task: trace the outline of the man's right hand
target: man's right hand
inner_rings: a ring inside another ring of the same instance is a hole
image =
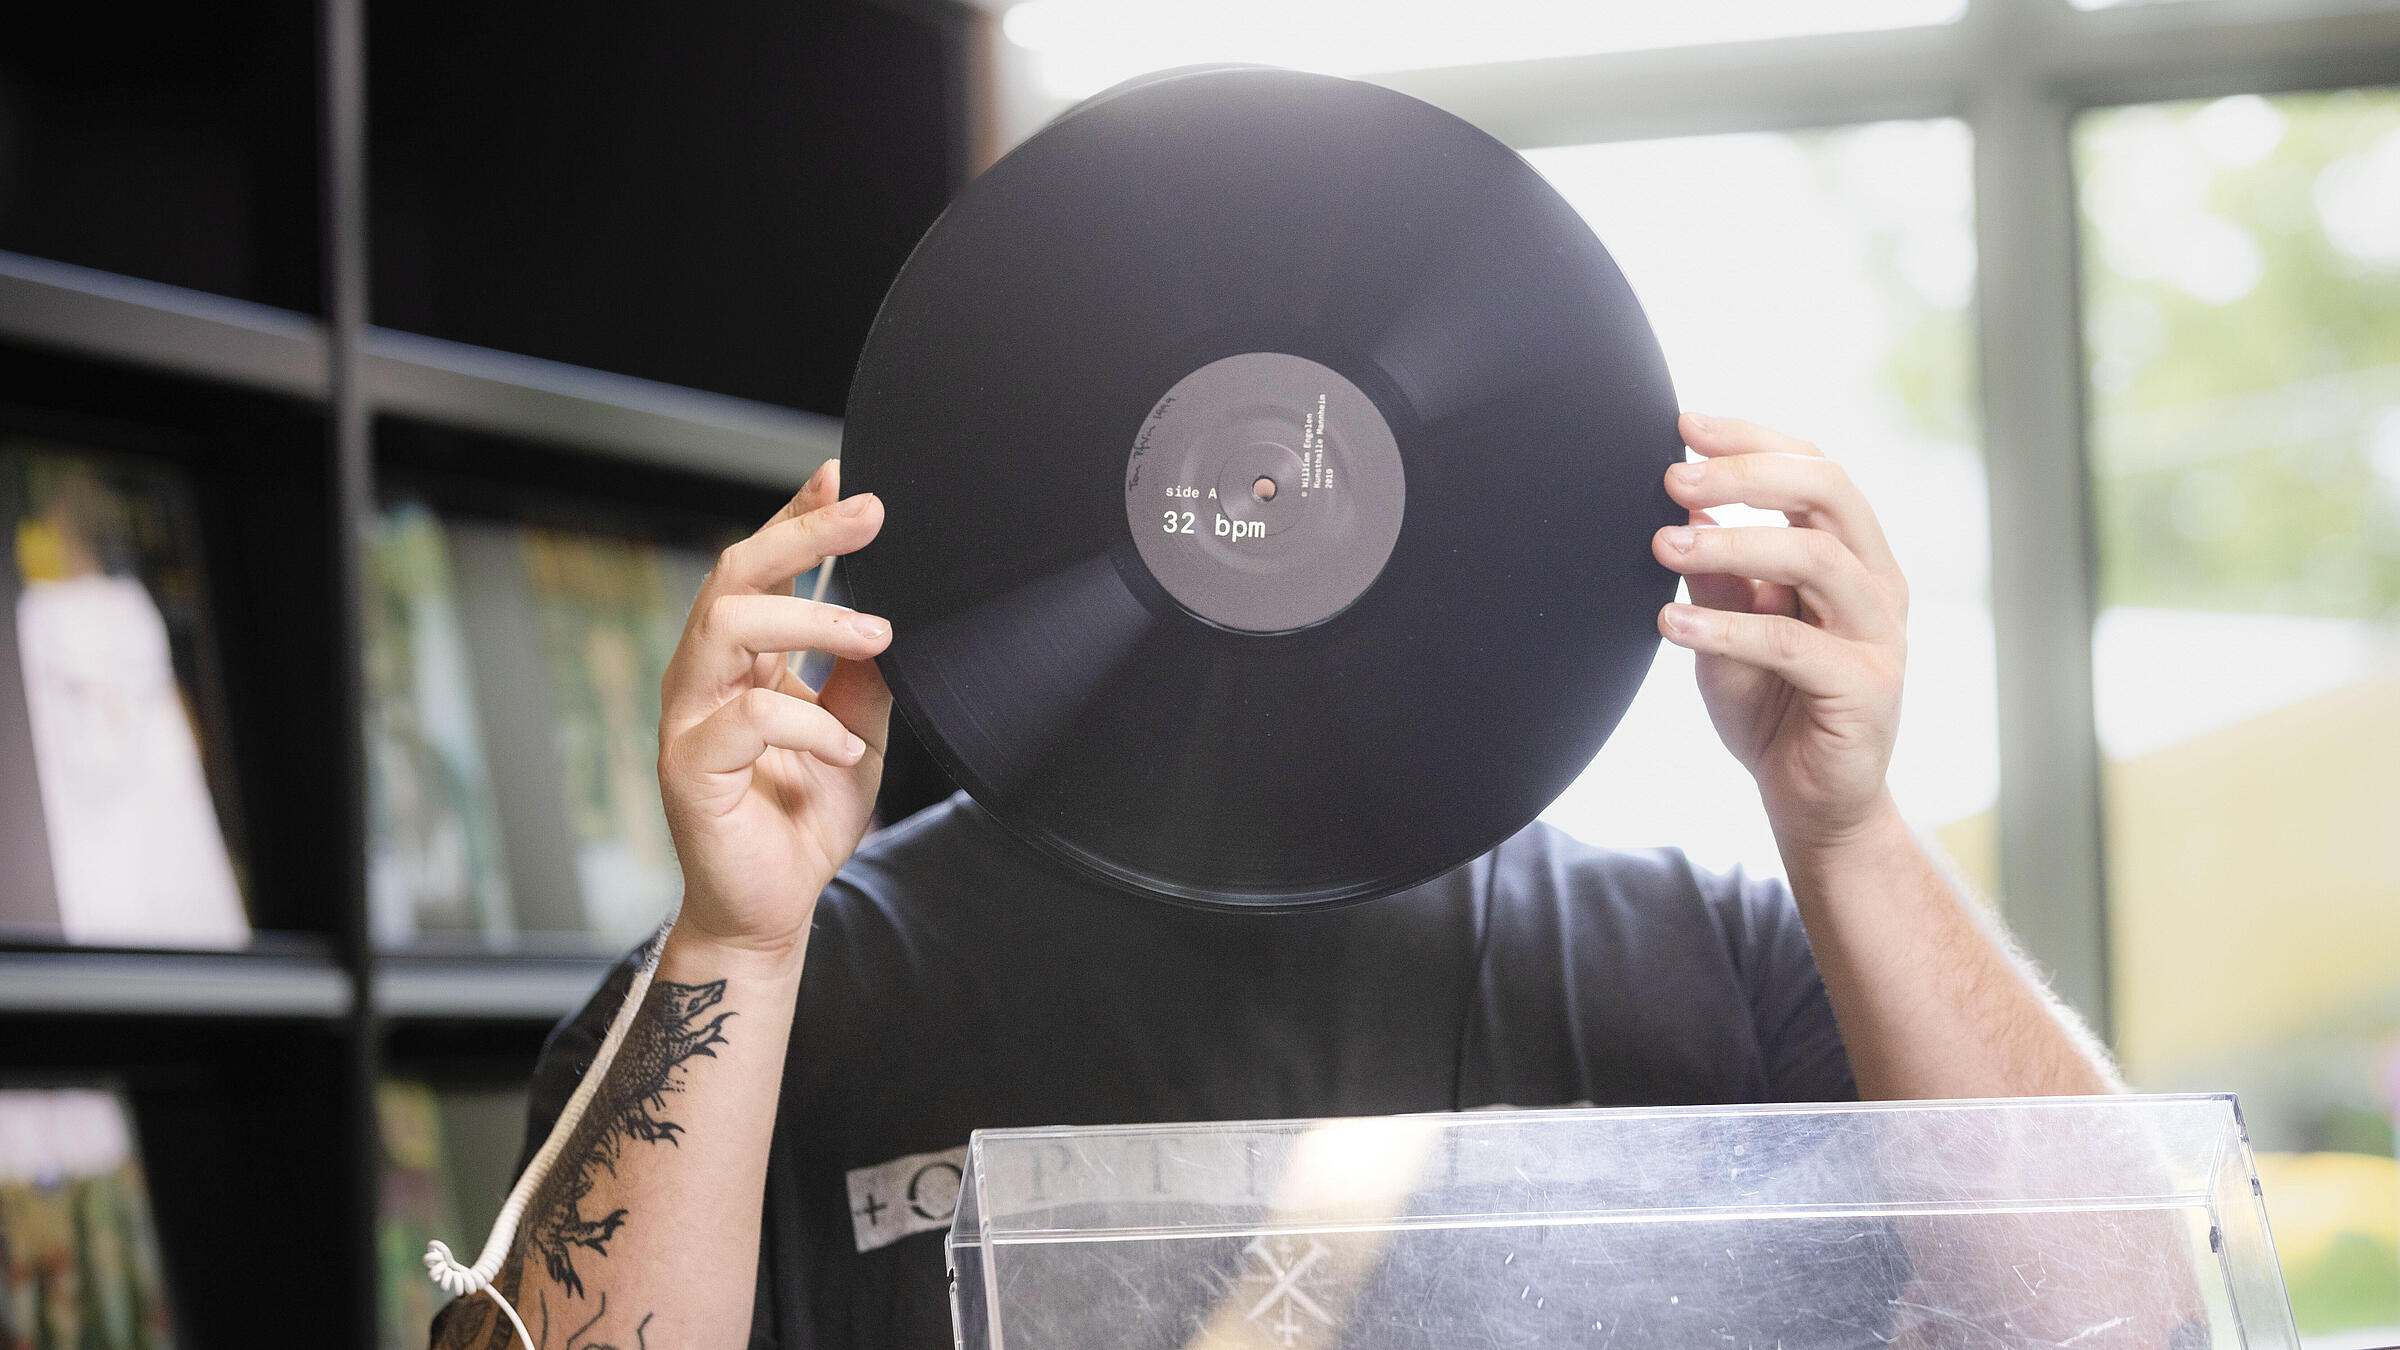
[[[662,683],[659,771],[664,807],[686,882],[683,907],[624,1041],[533,1199],[493,1290],[546,1329],[555,1317],[586,1344],[734,1347],[749,1344],[765,1180],[809,927],[819,893],[864,836],[880,782],[891,698],[872,660],[891,640],[885,621],[791,595],[794,576],[867,545],[881,529],[884,508],[871,494],[840,501],[838,465],[828,461],[790,503],[751,537],[725,551],[700,592]],[[441,1350],[503,1350],[511,1336],[495,1302],[453,1303],[437,1323]],[[821,649],[839,658],[822,690],[812,691],[786,668],[788,653]]]
[[[891,697],[872,659],[890,643],[890,625],[879,618],[793,596],[792,581],[828,557],[851,553],[873,540],[883,521],[883,506],[871,493],[840,500],[838,461],[827,461],[792,501],[752,536],[726,549],[698,595],[662,685],[659,768],[662,799],[686,884],[678,930],[687,937],[784,958],[799,953],[819,892],[855,849],[871,819],[886,748]],[[787,667],[787,652],[822,650],[839,658],[822,689],[813,692]]]

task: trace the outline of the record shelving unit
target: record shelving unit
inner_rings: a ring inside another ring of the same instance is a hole
[[[523,1075],[546,1027],[588,995],[605,957],[375,951],[365,916],[361,546],[383,483],[395,471],[501,501],[557,492],[621,520],[656,511],[737,524],[762,518],[838,446],[841,395],[876,297],[965,170],[975,17],[945,0],[852,0],[810,7],[745,0],[698,14],[628,4],[378,5],[359,0],[272,0],[227,11],[44,15],[0,52],[0,102],[17,119],[0,151],[0,431],[73,440],[175,464],[193,480],[227,689],[255,941],[243,952],[181,952],[0,942],[0,1084],[114,1081],[133,1104],[183,1346],[376,1345],[377,1080],[390,1070],[492,1083]],[[29,764],[0,767],[0,792],[31,793]]]

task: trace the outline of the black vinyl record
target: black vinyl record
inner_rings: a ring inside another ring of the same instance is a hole
[[[1635,695],[1656,651],[1655,615],[1676,583],[1649,555],[1654,529],[1683,518],[1663,490],[1663,471],[1683,454],[1661,351],[1620,271],[1580,217],[1517,154],[1451,114],[1367,83],[1260,68],[1213,68],[1153,75],[1080,104],[989,169],[933,225],[887,294],[855,373],[844,432],[844,490],[877,492],[888,506],[882,537],[846,563],[856,603],[896,626],[881,664],[905,715],[977,803],[1032,845],[1127,890],[1194,904],[1284,908],[1367,899],[1418,884],[1481,854],[1531,821],[1590,760]]]

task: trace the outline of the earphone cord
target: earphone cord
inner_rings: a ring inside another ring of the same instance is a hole
[[[480,1256],[472,1266],[461,1265],[444,1242],[432,1240],[423,1259],[433,1280],[453,1297],[482,1292],[498,1303],[528,1350],[538,1350],[516,1310],[492,1283],[508,1254],[523,1214],[580,1121],[623,1042],[652,982],[673,920],[671,916],[645,947],[642,961],[595,1057],[545,1140],[505,1200]]]

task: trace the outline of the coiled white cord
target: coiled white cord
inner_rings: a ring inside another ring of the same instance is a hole
[[[646,946],[642,961],[599,1049],[545,1140],[505,1200],[480,1256],[472,1266],[459,1264],[445,1242],[432,1240],[423,1259],[433,1280],[453,1297],[482,1292],[498,1303],[528,1350],[539,1350],[513,1306],[492,1284],[511,1248],[525,1210],[573,1134],[626,1037],[646,997],[673,922],[671,915]]]

